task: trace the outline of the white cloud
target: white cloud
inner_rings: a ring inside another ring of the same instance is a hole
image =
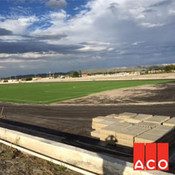
[[[42,53],[32,52],[28,52],[26,53],[18,54],[20,53],[14,54],[0,53],[0,58],[12,58],[16,57],[25,58],[32,58],[34,59],[48,57],[55,57],[59,58],[60,57],[64,57],[64,56],[63,54],[53,53],[52,52],[50,53],[46,52],[48,53]],[[27,62],[27,59],[26,60]]]
[[[84,47],[77,50],[82,51],[101,51],[108,50],[108,51],[112,48],[108,48],[108,47],[110,44],[111,43],[104,42],[90,41],[89,42],[81,43],[85,46]]]
[[[7,35],[5,36],[1,36],[1,40],[5,41],[6,42],[16,42],[24,40],[25,39],[29,39],[23,36],[17,35]]]
[[[140,25],[144,27],[150,28],[155,27],[160,27],[165,25],[166,24],[156,23],[158,24],[148,23],[141,23]]]
[[[42,60],[42,59],[41,60],[23,60],[23,59],[15,59],[16,58],[12,59],[11,57],[10,59],[6,59],[6,60],[0,60],[0,63],[23,63],[26,64],[26,67],[28,63],[33,63],[33,62],[36,63],[36,62],[40,62],[41,63],[41,62],[47,62],[45,60]],[[3,65],[2,67],[4,67]],[[27,64],[26,63],[27,63]]]
[[[134,42],[130,45],[136,46],[140,44],[144,43],[144,41],[137,41],[135,42]]]
[[[111,51],[115,50],[113,49],[115,48],[109,48],[106,50]]]
[[[157,7],[156,9],[150,6],[161,1],[159,0],[151,1],[153,0],[144,1],[140,0],[136,1],[126,0],[93,0],[95,1],[90,1],[85,5],[85,9],[81,11],[75,16],[71,17],[63,10],[43,15],[39,18],[34,16],[24,17],[19,17],[15,19],[8,19],[4,21],[0,21],[0,26],[9,30],[11,30],[15,33],[20,33],[26,31],[27,27],[31,25],[39,20],[47,21],[53,24],[49,27],[44,29],[39,27],[30,33],[32,35],[48,35],[48,33],[51,35],[55,35],[59,33],[65,34],[69,37],[62,41],[60,41],[64,44],[68,43],[72,44],[73,43],[86,42],[90,41],[107,42],[118,41],[118,35],[122,32],[121,29],[125,24],[124,28],[130,27],[129,31],[130,30],[140,30],[139,27],[153,28],[157,27],[161,27],[165,25],[170,14],[174,14],[174,12],[171,6],[171,10],[167,9],[163,10]],[[63,3],[63,1],[50,0],[46,3]],[[131,28],[129,23],[133,23],[135,28]],[[59,44],[60,40],[57,42],[53,41],[49,43]],[[154,13],[150,11],[154,9]]]
[[[156,3],[160,2],[160,0],[155,0],[154,2],[151,0],[146,1],[138,0],[140,1],[122,0],[97,0],[93,1],[89,1],[86,5],[87,11],[86,9],[81,11],[75,16],[71,18],[64,10],[56,12],[50,13],[47,17],[53,25],[47,29],[38,29],[34,31],[34,34],[42,34],[53,33],[51,34],[63,33],[69,36],[63,40],[59,41],[51,41],[48,43],[58,44],[62,43],[65,44],[69,44],[94,41],[101,42],[107,42],[112,43],[117,42],[121,42],[123,36],[124,39],[123,32],[130,33],[134,32],[135,33],[142,30],[141,27],[150,28],[156,28],[160,27],[165,26],[168,21],[169,15],[167,9],[163,10],[157,7],[153,14],[150,9],[152,8],[150,6]]]
[[[77,50],[82,51],[101,51],[106,50],[106,47],[100,47],[98,46],[94,47],[90,46],[86,46]]]
[[[26,31],[27,27],[28,27],[34,23],[34,22],[38,21],[38,18],[34,16],[27,16],[29,17],[25,16],[27,17],[21,16],[17,16],[13,17],[11,16],[6,19],[7,20],[0,21],[0,24],[1,28],[4,28],[8,30],[13,31],[14,34],[22,34]]]
[[[172,10],[169,10],[169,14],[171,15],[175,15],[175,8],[174,10],[170,9]]]

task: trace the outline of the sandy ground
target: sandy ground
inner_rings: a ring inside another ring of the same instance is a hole
[[[160,84],[152,85],[147,85],[130,88],[128,88],[116,90],[107,91],[99,93],[94,94],[89,96],[71,100],[58,103],[56,104],[95,104],[93,105],[100,104],[127,104],[127,105],[132,103],[133,104],[171,104],[175,103],[175,81],[173,82]]]

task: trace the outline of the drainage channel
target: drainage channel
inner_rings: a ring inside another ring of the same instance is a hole
[[[10,129],[28,134],[39,137],[55,141],[74,146],[91,151],[98,153],[102,153],[113,157],[119,158],[126,161],[132,162],[133,156],[132,158],[133,153],[132,149],[127,147],[119,146],[106,145],[102,142],[96,139],[88,137],[66,133],[46,128],[18,122],[2,119],[0,121],[0,127]]]
[[[69,134],[49,129],[13,121],[2,119],[0,121],[1,142],[3,142],[19,149],[23,149],[22,151],[26,152],[26,151],[30,154],[36,154],[36,156],[46,159],[54,161],[59,164],[63,164],[66,166],[70,166],[70,169],[77,169],[78,172],[82,171],[82,174],[87,174],[93,172],[99,174],[108,173],[112,174],[118,172],[121,174],[125,174],[132,171],[132,149],[130,148],[119,146],[104,146],[103,143],[98,140],[92,138]],[[55,156],[59,156],[54,154],[51,157],[49,151],[44,149],[46,152],[46,154],[42,154],[42,152],[34,151],[36,147],[30,146],[32,147],[27,148],[26,141],[30,143],[37,141],[40,146],[44,148],[45,146],[49,148],[47,149],[58,151],[59,149],[65,151],[59,151],[60,156],[57,160]],[[67,159],[67,161],[61,160],[62,158],[73,153],[75,155],[70,157],[78,158],[77,160],[73,160]],[[18,140],[20,137],[20,144],[15,144],[15,138]],[[145,171],[141,174],[147,174]],[[86,171],[87,168],[90,172]],[[90,166],[86,164],[91,164]]]

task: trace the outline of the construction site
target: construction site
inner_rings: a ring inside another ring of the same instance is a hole
[[[175,105],[174,80],[168,82],[152,85],[143,85],[141,86],[107,91],[93,94],[88,96],[51,104],[30,104],[0,103],[2,107],[0,123],[0,134],[1,142],[27,153],[65,166],[82,174],[126,174],[133,171],[133,143],[160,143],[164,142],[169,143],[170,157],[170,167],[168,173],[172,174],[175,170],[174,168],[175,152],[174,148],[175,144],[174,136],[175,134],[175,126],[174,113]],[[154,173],[165,174],[165,172],[156,172]]]
[[[175,175],[175,36],[175,0],[138,0],[134,1],[128,0],[0,0],[0,175],[129,175]]]

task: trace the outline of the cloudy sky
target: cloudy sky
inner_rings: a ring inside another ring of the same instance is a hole
[[[13,75],[34,73],[63,72],[74,70],[92,69],[101,68],[108,68],[126,66],[146,65],[168,63],[175,63],[175,0],[0,0],[0,77]]]

